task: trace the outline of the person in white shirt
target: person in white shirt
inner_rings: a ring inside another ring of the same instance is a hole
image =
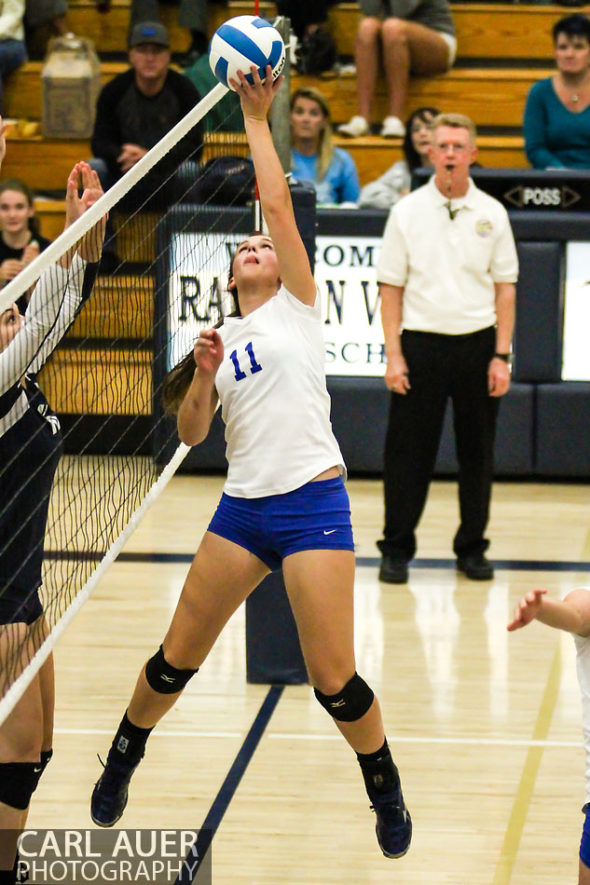
[[[582,811],[585,816],[579,854],[579,876],[578,885],[590,885],[590,588],[579,588],[568,593],[563,600],[554,599],[546,595],[546,590],[537,588],[530,591],[518,601],[515,607],[512,619],[506,628],[511,632],[526,626],[534,620],[538,620],[548,626],[563,630],[573,634],[577,658],[577,672],[582,700],[582,716],[584,745],[586,762],[585,771],[585,802]]]
[[[405,583],[416,548],[415,531],[424,507],[438,449],[448,398],[452,399],[459,472],[460,525],[453,543],[458,569],[476,581],[493,577],[493,567],[484,555],[489,543],[484,535],[488,519],[493,471],[493,446],[499,398],[508,391],[510,383],[509,362],[515,310],[515,284],[518,273],[517,251],[506,211],[499,202],[478,189],[468,175],[476,155],[475,128],[470,118],[456,114],[441,114],[433,121],[431,155],[435,173],[429,182],[393,206],[386,225],[377,269],[386,355],[385,384],[392,393],[384,459],[385,521],[384,538],[378,544],[382,554],[380,580],[391,583]]]
[[[269,66],[264,85],[252,65],[253,84],[240,72],[239,81],[231,81],[239,94],[268,234],[251,234],[239,246],[232,261],[229,284],[237,310],[217,328],[202,331],[190,356],[173,372],[171,401],[176,403],[179,437],[190,446],[205,440],[219,401],[226,428],[228,474],[222,498],[192,563],[175,614],[160,649],[142,669],[131,701],[112,743],[104,772],[92,792],[91,815],[96,824],[110,827],[123,815],[130,779],[142,757],[149,732],[177,700],[183,688],[204,660],[230,616],[270,571],[282,565],[286,588],[296,621],[307,669],[319,703],[329,712],[357,756],[376,818],[377,839],[385,856],[398,858],[407,852],[411,838],[411,819],[404,804],[399,776],[386,742],[379,704],[372,691],[356,671],[353,641],[354,550],[348,498],[342,479],[344,464],[329,421],[330,404],[325,381],[325,355],[319,297],[307,255],[296,225],[288,186],[272,141],[267,115],[281,80],[273,85]]]

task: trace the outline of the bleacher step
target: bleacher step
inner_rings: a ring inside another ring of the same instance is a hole
[[[531,5],[507,3],[467,3],[451,3],[457,37],[459,58],[493,57],[509,60],[520,57],[553,60],[551,29],[554,23],[565,14],[563,7],[558,5]],[[125,52],[131,0],[112,0],[109,12],[100,14],[93,0],[70,0],[68,7],[68,22],[75,33],[92,39],[98,53]],[[352,54],[359,15],[358,2],[337,3],[329,10],[329,24],[340,54]],[[186,50],[190,41],[188,30],[178,25],[178,5],[160,3],[160,14],[170,33],[172,53],[180,53]],[[228,4],[209,3],[209,31],[210,35],[226,19],[233,16],[252,13],[253,7],[251,0],[230,0]],[[276,13],[276,4],[262,0],[259,13],[271,19]],[[47,38],[48,33],[44,29],[37,37],[33,49]],[[581,7],[579,11],[588,13],[590,7]]]

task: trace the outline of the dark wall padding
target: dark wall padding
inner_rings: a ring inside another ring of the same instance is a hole
[[[495,475],[510,475],[529,474],[533,471],[534,441],[535,385],[513,383],[507,395],[502,398],[499,411],[495,450]],[[450,402],[445,417],[442,436],[435,471],[436,475],[456,474],[458,467],[455,452],[455,445],[452,418],[452,407]]]
[[[214,417],[209,433],[205,440],[197,446],[192,447],[180,467],[178,472],[189,472],[193,470],[227,470],[227,462],[225,456],[225,442],[224,435],[225,427],[221,419],[219,409]],[[175,435],[171,451],[173,452],[179,441]]]
[[[309,680],[301,650],[296,626],[285,589],[282,571],[277,571],[267,576],[246,600],[245,610],[246,618],[246,659],[247,679],[248,683],[279,684],[303,684]]]
[[[555,385],[541,384],[537,389],[536,473],[548,476],[590,477],[590,383],[580,382],[563,382]]]
[[[517,381],[558,381],[561,377],[563,313],[561,275],[563,243],[557,242],[534,242],[520,241],[517,245],[520,269],[517,293],[516,325],[514,339],[515,360],[513,377]]]
[[[383,452],[387,422],[389,395],[381,378],[358,378],[330,377],[327,382],[332,401],[332,424],[350,474],[381,473],[383,466]],[[533,385],[513,383],[508,394],[503,398],[499,413],[496,444],[496,474],[501,475],[527,474],[533,471],[534,441],[534,407],[535,389]],[[455,474],[457,470],[451,404],[447,410],[435,471],[436,475]]]
[[[350,473],[381,473],[383,466],[383,452],[387,422],[389,395],[382,378],[328,377],[327,384],[332,402],[331,416],[333,429]]]

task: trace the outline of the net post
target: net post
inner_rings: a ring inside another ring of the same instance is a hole
[[[289,18],[281,16],[275,20],[274,26],[282,36],[285,46],[285,62],[283,70],[284,82],[276,95],[271,108],[271,124],[273,141],[283,169],[286,175],[291,171],[290,100],[290,56],[289,45],[291,37],[291,24]]]

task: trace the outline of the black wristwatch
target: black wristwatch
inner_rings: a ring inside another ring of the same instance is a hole
[[[509,353],[501,353],[497,352],[495,353],[494,354],[494,358],[500,359],[507,363],[511,363],[511,354]]]

